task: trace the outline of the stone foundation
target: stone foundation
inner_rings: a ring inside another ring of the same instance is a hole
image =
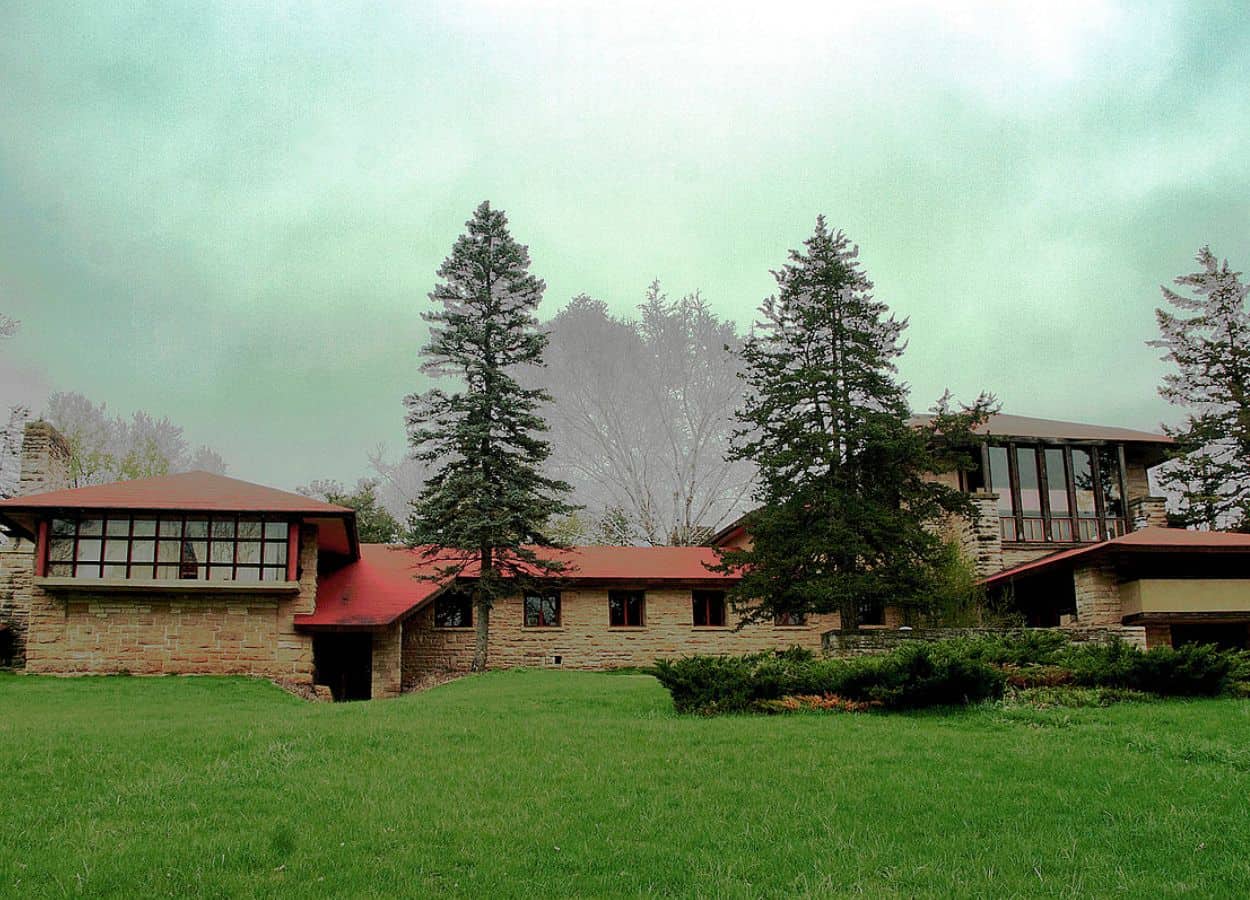
[[[1118,580],[1114,565],[1105,561],[1096,561],[1077,568],[1073,572],[1074,593],[1077,613],[1074,625],[1082,628],[1119,626],[1123,617]]]

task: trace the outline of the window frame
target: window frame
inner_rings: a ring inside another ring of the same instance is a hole
[[[524,628],[544,629],[559,628],[563,626],[562,617],[562,600],[560,591],[538,592],[531,591],[523,594],[522,603],[522,624]],[[550,622],[541,621],[543,617],[543,602],[554,600],[555,622]],[[536,618],[540,620],[533,623],[530,620],[530,600],[539,600],[538,614]]]
[[[773,619],[774,627],[787,628],[802,628],[808,626],[808,617],[807,613],[799,611],[780,611],[773,614]]]
[[[103,582],[218,583],[225,585],[271,585],[292,581],[292,562],[298,563],[297,523],[288,516],[253,512],[201,512],[185,510],[154,510],[107,509],[103,510],[59,510],[47,518],[47,540],[41,549],[40,568],[45,577],[66,578],[85,583]],[[259,527],[256,538],[242,538],[242,543],[256,545],[255,561],[239,561],[240,522],[256,523]],[[214,561],[213,547],[230,544],[229,562]],[[177,562],[162,561],[161,548],[168,543],[176,547]],[[188,522],[204,523],[204,538],[188,535]],[[203,558],[187,557],[189,543],[202,546]],[[110,558],[110,549],[119,542],[125,545],[124,556]],[[216,533],[218,523],[229,523],[231,534],[227,539]],[[83,542],[96,542],[100,545],[94,554],[83,553]],[[135,550],[140,545],[151,554],[146,560],[136,559]],[[54,559],[54,552],[68,544],[68,556]],[[150,523],[151,530],[137,534],[136,523]],[[114,531],[113,524],[125,522],[124,529]],[[255,578],[239,578],[240,573],[254,573]],[[176,535],[162,526],[176,525]],[[280,526],[280,534],[272,532],[271,525]],[[266,552],[269,547],[279,548],[271,555]],[[84,523],[91,529],[85,534]]]
[[[728,613],[726,591],[714,589],[692,589],[691,593],[692,611],[692,627],[699,628],[727,628]],[[713,622],[712,609],[713,600],[719,606],[719,622]],[[699,621],[701,608],[704,621]]]
[[[646,589],[608,589],[608,624],[610,628],[646,628]],[[622,602],[622,608],[621,623],[613,622],[613,603],[618,597]],[[636,598],[638,610],[637,622],[631,622],[629,612],[631,598]]]

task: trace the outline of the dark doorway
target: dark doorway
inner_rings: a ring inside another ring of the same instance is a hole
[[[335,701],[366,700],[371,699],[372,663],[372,632],[346,632],[315,635],[313,642],[315,683],[329,686]]]
[[[1189,644],[1214,644],[1220,649],[1228,649],[1243,650],[1247,649],[1250,636],[1250,625],[1243,623],[1193,624],[1172,624],[1171,629],[1171,641],[1174,648]]]

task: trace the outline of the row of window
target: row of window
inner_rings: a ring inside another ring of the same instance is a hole
[[[180,514],[138,515],[111,513],[97,517],[52,519],[48,541],[46,573],[51,576],[81,578],[240,581],[283,581],[287,579],[289,522],[282,520],[236,515],[190,515]]]
[[[1092,542],[1116,537],[1127,530],[1123,457],[1120,445],[1089,447],[1009,443],[987,447],[988,473],[969,473],[969,485],[971,489],[987,488],[997,494],[1002,540],[1017,542]]]
[[[646,592],[641,590],[609,590],[608,595],[608,624],[612,627],[646,627]],[[435,626],[447,628],[472,628],[472,597],[468,592],[450,591],[435,599],[434,612]],[[524,595],[523,626],[532,628],[557,627],[561,625],[561,596],[559,592]],[[727,624],[727,611],[726,597],[724,591],[706,590],[693,590],[692,595],[692,625],[698,627],[721,627]],[[803,625],[806,621],[804,616],[797,614],[783,614],[774,619],[777,625]]]

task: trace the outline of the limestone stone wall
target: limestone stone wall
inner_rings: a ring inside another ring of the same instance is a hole
[[[402,682],[403,636],[404,627],[402,623],[396,623],[387,629],[372,633],[372,666],[371,699],[377,699],[396,697],[401,692]]]
[[[978,576],[985,577],[1002,569],[1005,564],[997,506],[998,494],[986,492],[975,492],[969,495],[979,514],[974,518],[958,517],[954,523],[953,532],[967,558],[971,560]]]
[[[1113,565],[1105,561],[1095,561],[1074,569],[1073,577],[1077,613],[1074,626],[1081,627],[1120,626],[1123,617],[1117,576]]]
[[[274,595],[243,591],[214,592],[166,590],[103,591],[90,589],[49,591],[28,582],[30,616],[25,670],[34,673],[69,674],[127,672],[135,674],[251,674],[302,684],[311,683],[313,666],[311,635],[294,630],[294,615],[314,612],[316,592],[317,529],[307,526],[301,532],[299,593]]]
[[[523,604],[519,596],[496,604],[491,613],[489,660],[490,668],[554,666],[581,669],[650,665],[656,658],[701,653],[737,654],[799,645],[818,652],[822,633],[838,625],[839,615],[810,616],[804,626],[751,625],[738,632],[731,627],[693,627],[690,589],[647,590],[644,628],[613,628],[608,625],[607,589],[564,590],[561,595],[561,626],[554,628],[527,628],[523,626]],[[408,618],[403,631],[403,683],[406,688],[431,671],[469,669],[475,636],[472,629],[439,629],[433,625],[433,603]]]
[[[1150,526],[1161,527],[1167,527],[1166,498],[1151,496],[1138,496],[1129,501],[1129,516],[1134,530]]]

